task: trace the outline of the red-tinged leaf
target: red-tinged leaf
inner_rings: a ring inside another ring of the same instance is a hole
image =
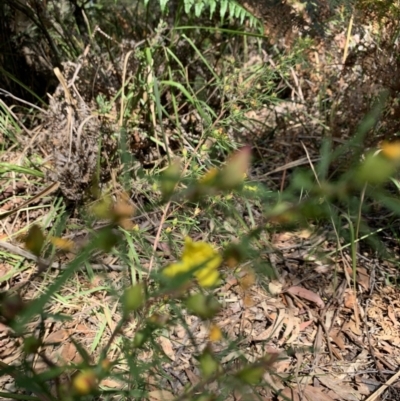
[[[319,307],[321,308],[321,309],[325,307],[325,303],[324,302],[319,295],[313,292],[302,287],[297,286],[293,286],[286,290],[286,291],[291,294],[295,295],[299,297],[307,300],[314,303]]]
[[[311,320],[307,321],[300,323],[299,327],[300,331],[304,331],[307,327],[311,325],[313,322],[314,321]]]

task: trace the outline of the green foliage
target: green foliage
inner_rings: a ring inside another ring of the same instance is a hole
[[[11,330],[22,345],[22,356],[13,366],[0,363],[0,374],[13,376],[21,399],[76,400],[117,398],[132,399],[224,400],[234,393],[269,385],[264,374],[274,372],[277,356],[265,351],[263,358],[245,358],[240,338],[233,339],[227,327],[218,327],[220,315],[231,313],[226,293],[235,281],[245,296],[256,284],[264,291],[280,273],[268,258],[273,249],[269,238],[281,232],[332,226],[340,239],[337,246],[342,251],[341,238],[352,249],[353,282],[356,286],[356,243],[369,239],[379,243],[363,216],[378,205],[399,216],[400,204],[392,189],[400,158],[399,144],[383,144],[380,151],[361,155],[355,150],[369,133],[378,127],[388,96],[381,96],[350,139],[335,147],[328,134],[320,149],[320,160],[307,159],[311,166],[293,170],[286,166],[280,187],[256,170],[265,166],[272,171],[282,163],[263,159],[263,151],[273,143],[275,133],[279,144],[291,139],[284,136],[292,125],[292,115],[271,119],[270,107],[276,111],[299,87],[296,74],[308,66],[308,52],[316,43],[308,35],[295,42],[290,50],[281,51],[278,46],[269,46],[263,36],[222,24],[258,26],[259,21],[234,0],[138,1],[138,20],[128,30],[137,40],[133,49],[123,52],[123,37],[114,18],[124,19],[120,9],[126,2],[99,1],[89,11],[90,46],[85,44],[84,34],[75,36],[72,44],[66,35],[70,14],[51,28],[51,36],[67,58],[84,50],[90,55],[82,63],[82,67],[95,65],[96,74],[91,77],[89,68],[83,75],[93,89],[106,69],[100,60],[107,59],[107,69],[119,72],[113,77],[120,86],[107,93],[91,93],[91,112],[111,125],[111,135],[102,125],[100,173],[93,197],[78,206],[65,202],[59,192],[50,212],[29,228],[23,244],[39,268],[31,278],[35,291],[28,292],[31,281],[0,293],[0,322]],[[80,345],[84,335],[74,337],[68,327],[68,340],[80,358],[64,361],[43,353],[52,346],[43,336],[47,322],[63,328],[76,319],[98,322],[87,331],[94,334],[90,345]],[[171,333],[180,333],[179,342],[200,374],[171,394],[160,393],[165,383],[174,382],[174,369],[178,363],[170,340]],[[3,175],[13,180],[18,175],[40,187],[44,174],[35,167],[0,162]],[[10,145],[27,145],[19,139],[22,131],[14,119],[5,113],[1,123]],[[264,112],[262,130],[252,129],[250,111]],[[332,175],[331,168],[338,165],[349,152],[355,151],[349,167]],[[86,241],[79,247],[69,239],[77,232],[86,234]],[[157,5],[174,23],[158,22]],[[94,31],[95,23],[101,23],[109,38]],[[295,113],[307,115],[318,107],[314,104]],[[243,135],[243,141],[254,140],[254,150],[238,143]],[[200,346],[195,332],[199,326],[205,339]],[[23,272],[24,259],[14,259],[16,268]],[[64,264],[55,275],[56,260],[60,255]],[[33,360],[45,362],[43,371],[37,371]],[[152,149],[153,159],[140,158],[147,149]],[[204,16],[219,19],[212,28]],[[14,276],[14,271],[1,282],[5,283]],[[321,126],[328,127],[328,121],[318,121]],[[176,16],[168,8],[176,5]],[[181,10],[186,18],[182,27]],[[105,387],[107,383],[115,386],[114,390]],[[255,142],[259,135],[264,142]]]
[[[242,25],[246,19],[251,27],[259,25],[259,21],[248,11],[240,4],[234,0],[181,0],[176,8],[183,5],[184,12],[188,15],[193,15],[198,18],[208,11],[209,17],[211,20],[218,9],[221,20],[223,20],[228,17],[230,20],[237,19]],[[159,4],[162,12],[166,12],[169,5],[177,0],[159,0]],[[150,6],[150,0],[144,0],[144,6]]]

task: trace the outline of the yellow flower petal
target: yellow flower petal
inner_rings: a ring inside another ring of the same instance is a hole
[[[219,279],[219,275],[218,268],[222,262],[222,258],[216,250],[209,244],[205,242],[194,242],[189,237],[185,238],[185,243],[182,256],[181,261],[170,265],[163,271],[166,276],[173,277],[179,274],[185,273],[193,271],[200,285],[204,287],[210,287],[216,285]]]
[[[222,339],[222,333],[221,329],[217,326],[218,325],[212,324],[210,328],[209,337],[210,341],[212,342],[216,342]]]
[[[218,270],[201,269],[194,273],[196,277],[200,286],[205,287],[211,287],[215,286],[218,282],[220,277],[219,274]]]
[[[173,277],[179,274],[181,274],[187,272],[189,269],[186,268],[185,264],[181,262],[176,262],[178,263],[174,263],[168,266],[163,270],[163,274],[168,277]]]
[[[381,145],[382,153],[386,157],[391,160],[399,160],[400,158],[400,141],[390,142],[385,142]]]
[[[73,251],[75,247],[75,243],[72,240],[58,237],[50,237],[50,242],[57,248],[63,251],[71,252]]]

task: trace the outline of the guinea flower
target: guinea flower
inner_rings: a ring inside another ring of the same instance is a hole
[[[174,277],[178,275],[188,273],[192,271],[200,286],[205,287],[211,287],[217,284],[219,280],[219,274],[218,269],[222,262],[222,256],[209,244],[201,241],[195,242],[187,236],[186,239],[181,259],[179,261],[168,266],[163,270],[163,274],[168,277]]]

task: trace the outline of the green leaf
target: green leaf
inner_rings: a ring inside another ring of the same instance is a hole
[[[194,3],[194,0],[186,0],[184,3],[184,10],[186,14],[189,14],[192,7]]]
[[[207,379],[217,372],[219,365],[218,361],[215,359],[211,350],[209,347],[206,347],[202,354],[198,357],[199,363],[200,361],[200,368],[202,375],[204,379]]]
[[[204,7],[204,5],[203,1],[197,1],[195,5],[195,15],[196,17],[200,17],[201,14]]]
[[[220,15],[221,19],[224,19],[228,6],[228,0],[223,0],[221,1],[220,10]]]
[[[232,2],[230,1],[228,2],[229,12],[229,18],[233,18],[235,14],[235,12],[237,9],[236,5]]]
[[[148,339],[150,335],[150,331],[145,329],[137,332],[136,333],[133,340],[133,345],[135,348],[139,348],[143,347],[143,346]]]
[[[389,180],[390,176],[395,173],[395,164],[390,160],[385,158],[380,155],[369,154],[361,164],[357,170],[355,177],[355,184],[358,186],[362,186],[366,183],[374,185],[379,185],[384,183]]]
[[[169,166],[162,174],[160,180],[160,188],[164,201],[170,198],[174,191],[176,186],[180,179],[181,173],[181,165],[177,162],[172,162]]]
[[[21,174],[31,175],[37,177],[43,178],[44,176],[43,172],[36,170],[31,169],[26,167],[8,163],[0,163],[0,174],[4,174],[8,172],[13,172]]]
[[[245,383],[251,385],[257,385],[261,380],[265,369],[261,366],[248,366],[237,372],[235,376],[240,380]]]
[[[189,310],[189,311],[203,319],[209,319],[215,316],[219,311],[221,306],[217,300],[212,296],[207,296],[201,293],[197,293],[189,297],[186,301],[186,306]]]
[[[159,2],[161,10],[164,14],[166,6],[169,0],[159,0],[160,4]]]
[[[42,344],[41,340],[33,336],[32,336],[25,338],[23,341],[23,347],[24,353],[28,354],[35,353],[37,352],[39,348]]]
[[[110,252],[113,247],[118,243],[119,238],[117,234],[110,225],[109,227],[105,227],[97,232],[95,237],[93,240],[93,246],[104,251],[105,253]]]
[[[210,19],[212,19],[212,17],[216,9],[216,1],[214,0],[209,0],[210,15]]]
[[[126,317],[129,313],[138,309],[143,305],[145,299],[143,285],[141,284],[136,284],[126,289],[123,295],[122,303],[124,314]]]

